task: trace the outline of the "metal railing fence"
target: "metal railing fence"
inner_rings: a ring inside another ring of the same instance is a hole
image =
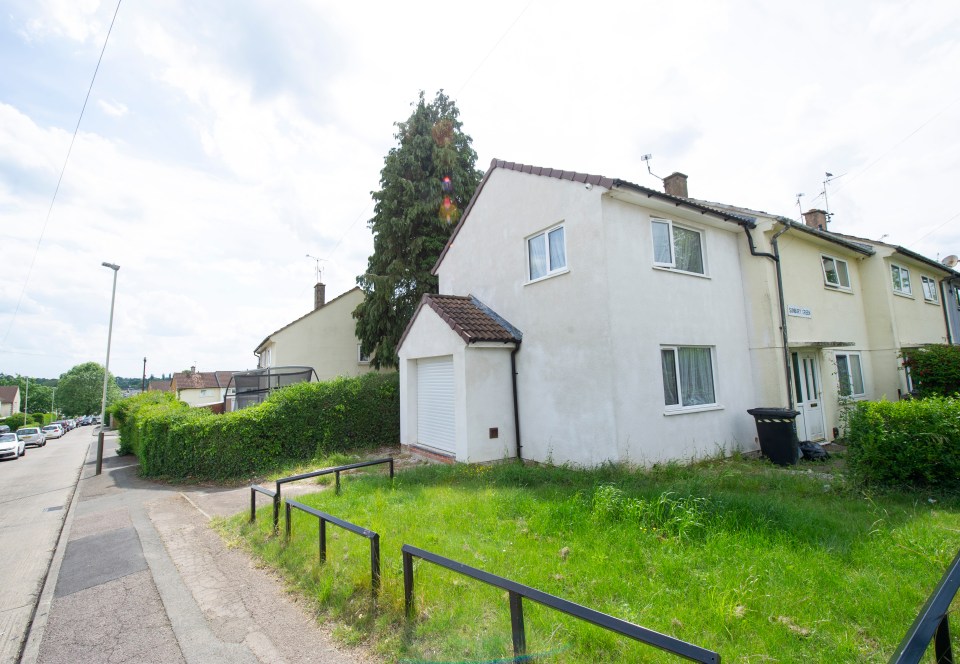
[[[509,595],[514,656],[519,659],[526,655],[526,640],[522,599],[526,598],[537,603],[692,661],[719,664],[722,658],[717,653],[614,617],[510,580],[413,546],[404,544],[401,549],[403,561],[405,611],[408,619],[412,617],[414,585],[413,559],[418,558],[474,579],[507,591]]]

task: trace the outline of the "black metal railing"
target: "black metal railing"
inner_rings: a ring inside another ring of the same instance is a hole
[[[255,521],[255,493],[258,492],[273,497],[273,528],[275,532],[279,529],[279,518],[280,504],[282,500],[281,489],[282,485],[291,482],[331,474],[335,474],[335,491],[339,495],[341,487],[340,474],[345,471],[381,464],[389,464],[390,479],[394,479],[394,461],[391,457],[338,466],[282,478],[275,481],[275,492],[258,485],[251,486],[251,514],[250,521]]]
[[[405,610],[408,619],[412,617],[414,585],[413,561],[415,557],[507,591],[509,595],[514,656],[520,658],[526,656],[526,641],[522,600],[526,598],[537,603],[692,661],[719,664],[722,658],[717,653],[611,616],[541,591],[466,565],[410,545],[404,544],[401,549],[403,560]]]
[[[278,518],[278,513],[279,503],[276,492],[258,485],[252,485],[250,488],[251,493],[250,500],[250,522],[254,522],[256,518],[256,494],[259,493],[263,494],[273,499],[273,504],[274,512],[273,517],[275,528]]]
[[[890,664],[918,664],[932,641],[934,645],[934,661],[938,664],[951,664],[955,662],[950,641],[949,618],[949,608],[960,587],[960,551],[957,555],[924,605],[890,660]]]
[[[288,540],[291,536],[291,510],[296,509],[319,518],[319,558],[322,565],[326,560],[326,524],[330,523],[343,529],[361,536],[369,540],[370,544],[370,559],[372,586],[372,593],[375,598],[378,594],[381,583],[380,556],[380,537],[378,533],[323,512],[294,500],[287,499],[285,503],[285,535]]]

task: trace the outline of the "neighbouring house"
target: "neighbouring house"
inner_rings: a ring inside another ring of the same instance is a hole
[[[608,461],[645,464],[756,449],[756,427],[746,409],[759,406],[797,406],[801,439],[830,440],[839,424],[841,401],[885,397],[893,399],[908,389],[898,354],[914,346],[949,339],[944,309],[931,299],[895,291],[907,276],[928,295],[959,276],[952,269],[903,249],[827,232],[826,215],[812,210],[803,224],[770,214],[689,198],[686,176],[677,172],[665,179],[662,192],[622,180],[494,160],[435,266],[440,294],[424,296],[399,346],[401,382],[401,444],[443,459],[477,462],[516,456],[539,461],[593,465]]]
[[[174,373],[170,383],[170,391],[174,391],[178,399],[192,406],[206,406],[211,404],[224,402],[227,388],[234,373],[233,371],[222,371],[198,372],[194,366],[188,371]]]
[[[171,380],[162,379],[160,380],[152,380],[148,382],[147,389],[149,391],[160,391],[167,392],[172,391],[171,384]]]
[[[319,381],[326,381],[338,376],[357,376],[373,370],[368,359],[360,354],[360,343],[356,336],[355,321],[351,314],[363,300],[363,291],[356,287],[329,301],[325,299],[325,284],[317,283],[314,290],[314,307],[312,311],[268,335],[254,350],[260,369],[285,366],[313,367]]]
[[[19,387],[15,385],[13,386],[6,385],[0,387],[0,418],[10,417],[15,413],[20,412],[21,399],[20,398]]]

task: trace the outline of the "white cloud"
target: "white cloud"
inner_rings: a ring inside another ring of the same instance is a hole
[[[108,115],[114,117],[121,117],[127,114],[128,110],[127,106],[119,102],[100,99],[98,102],[98,106]]]
[[[81,360],[103,361],[111,275],[100,262],[120,263],[112,366],[120,375],[138,375],[144,354],[155,374],[189,367],[239,369],[253,364],[252,350],[265,335],[310,310],[314,265],[304,254],[321,256],[330,297],[352,288],[373,246],[367,224],[384,157],[393,145],[394,123],[406,118],[420,88],[430,97],[441,87],[456,99],[483,169],[493,157],[610,175],[657,187],[639,156],[652,151],[654,173],[687,172],[692,195],[797,216],[796,193],[813,206],[825,171],[844,174],[828,192],[837,230],[901,243],[928,256],[960,252],[953,185],[960,170],[960,103],[950,97],[960,77],[958,19],[951,3],[813,2],[800,5],[707,2],[511,3],[433,5],[378,3],[365,9],[326,0],[288,3],[277,13],[274,3],[252,2],[238,7],[181,2],[123,4],[93,91],[99,112],[85,117],[10,337],[0,347],[0,370],[55,376]],[[0,232],[9,279],[0,282],[0,336],[6,332],[21,293],[88,80],[77,80],[77,72],[91,72],[116,5],[87,0],[15,1],[4,63],[29,63],[0,93]]]

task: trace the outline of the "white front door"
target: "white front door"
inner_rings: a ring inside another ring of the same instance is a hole
[[[797,418],[797,434],[801,441],[807,440],[814,441],[824,440],[825,432],[824,413],[822,403],[822,392],[817,354],[813,352],[801,352],[792,352],[793,375],[796,405],[800,414]]]

